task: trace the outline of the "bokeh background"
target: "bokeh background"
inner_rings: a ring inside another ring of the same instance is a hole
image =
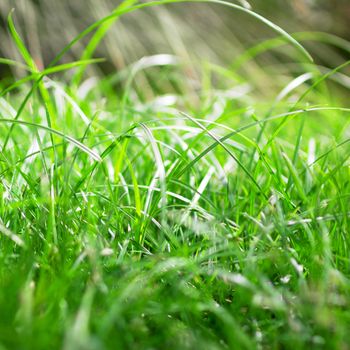
[[[257,43],[277,35],[268,28],[246,15],[231,9],[216,5],[187,3],[154,7],[123,16],[112,28],[94,56],[107,58],[104,63],[89,69],[90,74],[96,74],[97,69],[103,73],[109,73],[122,68],[146,55],[165,53],[175,54],[185,60],[200,59],[227,65],[246,49]],[[7,16],[14,7],[17,28],[26,42],[39,67],[43,67],[75,36],[90,24],[111,12],[120,2],[112,0],[0,0],[0,7],[0,56],[10,58],[19,59],[19,55],[7,31]],[[345,39],[350,39],[349,21],[350,17],[350,0],[249,0],[252,9],[278,24],[291,33],[305,31],[312,31],[332,33]],[[303,43],[323,65],[334,66],[344,61],[348,56],[345,52],[310,42]],[[68,61],[79,58],[88,38],[77,44],[63,60]],[[17,73],[1,64],[1,76]],[[271,63],[278,53],[270,51],[265,62]]]

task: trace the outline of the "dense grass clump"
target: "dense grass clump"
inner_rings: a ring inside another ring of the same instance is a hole
[[[275,30],[279,36],[245,51],[227,68],[207,62],[189,62],[168,53],[146,57],[108,77],[85,77],[85,68],[100,61],[92,58],[95,50],[114,20],[139,8],[161,4],[166,1],[139,4],[135,1],[126,1],[108,17],[94,24],[72,41],[45,70],[40,70],[17,32],[11,14],[9,18],[9,33],[23,59],[22,63],[5,58],[0,61],[23,70],[22,78],[2,83],[0,108],[0,349],[252,349],[259,348],[284,349],[323,348],[347,349],[350,320],[349,156],[350,112],[343,97],[349,87],[347,62],[336,68],[317,65],[299,42],[312,41],[317,45],[337,45],[339,52],[350,53],[349,42],[322,33],[299,33],[292,36],[245,7],[212,0],[243,12]],[[81,61],[60,64],[60,58],[82,38],[95,29],[94,35],[84,50]],[[286,62],[261,67],[258,56],[269,49],[276,49]]]

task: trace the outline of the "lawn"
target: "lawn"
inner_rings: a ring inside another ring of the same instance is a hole
[[[88,75],[88,67],[104,64],[95,52],[114,22],[129,13],[173,2],[185,7],[187,2],[170,0],[141,3],[127,0],[108,16],[94,23],[75,37],[46,68],[39,68],[15,25],[16,12],[8,14],[8,33],[21,59],[1,58],[0,62],[22,73],[2,80],[0,100],[0,349],[309,349],[349,349],[350,313],[350,154],[349,61],[342,60],[337,67],[318,62],[306,48],[311,41],[316,48],[325,46],[338,57],[350,57],[350,42],[326,33],[303,32],[291,34],[248,8],[245,2],[208,1],[229,11],[241,13],[272,33],[272,38],[246,48],[226,67],[206,59],[188,60],[169,53],[146,56],[118,71],[103,75]],[[84,39],[84,49],[79,60],[64,62],[65,55]],[[272,60],[258,61],[268,52],[277,53]]]

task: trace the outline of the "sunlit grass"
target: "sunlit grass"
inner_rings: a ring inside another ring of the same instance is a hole
[[[298,41],[311,40],[349,51],[349,42],[326,34],[314,33],[289,34],[252,12],[248,13],[275,30],[279,36],[246,50],[227,67],[208,62],[189,62],[174,55],[161,54],[143,58],[121,71],[104,77],[86,75],[85,68],[101,60],[93,59],[95,50],[104,37],[111,21],[128,12],[164,2],[138,4],[126,0],[114,13],[89,27],[66,46],[46,69],[39,69],[16,29],[10,13],[9,32],[22,58],[21,63],[6,57],[0,63],[14,65],[27,72],[24,78],[3,84],[0,102],[0,349],[126,349],[130,348],[161,349],[347,348],[350,317],[349,246],[350,149],[349,145],[350,113],[343,97],[349,86],[346,62],[337,67],[327,68],[310,62],[309,54]],[[86,35],[97,29],[77,62],[59,64],[63,56]],[[279,50],[287,56],[289,64],[280,62],[269,67],[260,67],[257,55],[272,49]],[[227,5],[244,12],[250,11],[240,3]]]

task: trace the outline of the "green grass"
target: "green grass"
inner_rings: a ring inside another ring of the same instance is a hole
[[[246,49],[228,68],[206,61],[190,62],[171,55],[158,55],[147,57],[112,75],[95,78],[85,76],[85,66],[101,62],[91,57],[114,20],[125,13],[164,2],[140,4],[126,0],[114,13],[89,27],[68,45],[45,70],[39,70],[9,17],[9,32],[24,61],[18,62],[3,57],[0,62],[24,69],[22,77],[2,84],[0,110],[0,349],[307,349],[348,349],[350,320],[350,240],[349,235],[350,159],[350,110],[345,97],[349,92],[348,61],[335,68],[310,63],[308,52],[296,40],[333,45],[349,54],[349,42],[326,34],[316,33],[289,34],[244,7],[229,5],[262,21],[283,36]],[[79,61],[59,65],[60,60],[79,40],[96,29]],[[263,67],[258,56],[272,49],[284,58]]]

